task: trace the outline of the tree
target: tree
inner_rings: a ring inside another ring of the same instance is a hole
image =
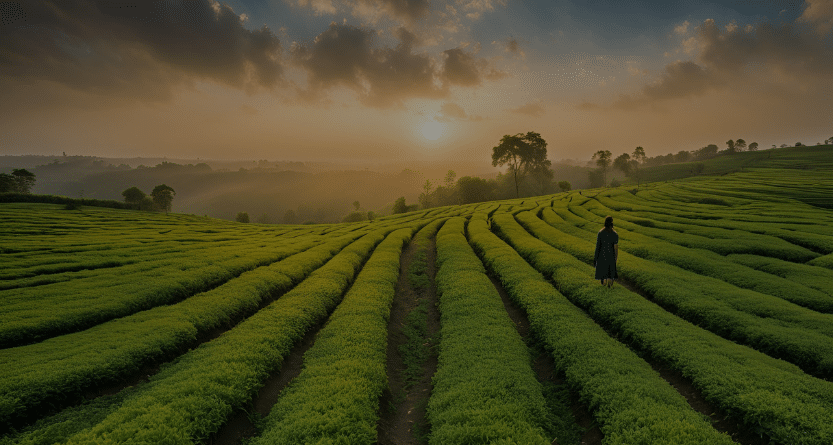
[[[164,184],[162,184],[155,187],[151,193],[152,198],[155,205],[160,209],[165,210],[166,214],[170,211],[172,202],[174,197],[176,193],[174,189]]]
[[[448,170],[444,180],[445,184],[445,186],[449,189],[450,189],[454,186],[455,182],[456,174],[453,170]]]
[[[598,166],[600,171],[602,175],[602,187],[607,183],[606,178],[606,173],[608,168],[610,167],[612,154],[609,150],[600,150],[593,154],[592,159],[596,161],[596,165]]]
[[[679,163],[688,161],[691,155],[691,153],[687,151],[683,150],[681,150],[674,156],[675,162],[679,162]]]
[[[425,184],[423,186],[423,193],[420,194],[418,199],[421,206],[425,209],[432,207],[431,202],[432,202],[431,198],[433,186],[430,180],[426,180]]]
[[[138,205],[148,196],[137,187],[132,187],[123,191],[122,194],[126,203]]]
[[[519,179],[528,172],[537,172],[545,177],[545,170],[552,164],[547,158],[546,143],[539,133],[529,132],[525,135],[521,133],[514,135],[504,135],[499,145],[493,148],[492,159],[493,166],[499,166],[508,165],[513,177],[517,197],[519,197]]]
[[[571,190],[571,184],[567,181],[559,181],[558,183],[558,187],[560,188],[562,192],[566,192]]]
[[[353,202],[353,205],[355,209],[355,211],[358,211],[360,208],[360,202],[358,200]]]
[[[408,212],[408,207],[406,203],[405,197],[401,197],[396,200],[396,201],[393,208],[393,214],[397,214],[404,213]]]
[[[735,143],[734,141],[730,139],[726,142],[728,149],[729,152],[732,153],[736,152]]]
[[[748,149],[750,151],[757,151],[759,145],[757,142],[753,142],[749,144]]]
[[[11,174],[0,174],[0,193],[23,193],[28,194],[34,185],[37,177],[32,173],[25,169],[14,169]]]
[[[639,165],[645,162],[646,156],[645,152],[643,147],[637,146],[631,156],[632,162],[632,169],[635,173],[638,183],[638,189],[640,182]]]
[[[236,216],[235,220],[238,222],[243,223],[248,223],[251,221],[247,212],[239,212]]]
[[[490,201],[495,199],[493,185],[483,178],[465,176],[456,181],[460,196],[461,204],[466,204],[480,202]]]
[[[354,211],[343,217],[341,222],[358,222],[368,220],[367,216],[364,212],[358,211]]]
[[[631,157],[628,153],[624,153],[619,156],[613,161],[613,166],[623,172],[627,177],[630,172],[632,167],[631,162]]]
[[[803,146],[804,145],[800,142],[796,142],[794,146],[795,147]]]
[[[17,191],[17,183],[14,177],[10,174],[2,173],[0,176],[0,193],[13,193]]]
[[[735,142],[735,146],[737,150],[738,151],[742,151],[746,148],[746,144],[745,140],[741,139],[739,139]]]

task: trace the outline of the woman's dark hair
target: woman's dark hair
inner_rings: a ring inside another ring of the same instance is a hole
[[[613,220],[612,216],[607,216],[604,221],[604,226],[606,231],[612,231],[613,229]]]

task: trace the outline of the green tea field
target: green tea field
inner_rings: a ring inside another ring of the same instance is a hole
[[[751,164],[724,174],[684,178],[514,200],[427,209],[359,223],[324,225],[266,225],[234,223],[201,217],[88,207],[73,211],[56,204],[2,203],[0,211],[0,444],[524,444],[833,444],[833,170],[828,163],[818,168]],[[609,214],[619,235],[618,281],[609,289],[593,278],[596,235]]]

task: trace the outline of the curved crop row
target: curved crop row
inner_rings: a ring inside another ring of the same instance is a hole
[[[565,298],[514,250],[489,231],[485,219],[473,219],[469,224],[470,240],[488,268],[500,279],[510,296],[528,315],[531,328],[544,343],[569,384],[589,406],[604,435],[604,444],[670,443],[683,444],[725,444],[734,443],[724,434],[719,433],[686,403],[685,399],[665,381],[644,361],[624,345],[608,336],[601,328]]]
[[[640,225],[618,218],[615,223],[622,239],[620,251],[629,253],[645,260],[666,263],[697,274],[718,279],[737,287],[747,289],[793,303],[820,312],[833,313],[833,299],[828,294],[781,277],[747,267],[711,251],[700,249],[692,249],[644,235],[639,233]],[[574,231],[573,234],[594,243],[601,218],[593,218],[593,221],[586,219],[573,225],[584,230],[584,235]],[[762,295],[754,300],[756,304],[765,304],[770,307],[779,306],[785,311],[792,311],[792,304],[781,304],[771,298]],[[552,209],[546,208],[541,211],[541,218],[553,226],[563,221]],[[801,309],[798,316],[804,319],[818,316]],[[737,308],[743,310],[749,307],[749,299],[744,299]],[[827,315],[821,322],[833,328],[832,319]]]
[[[643,234],[687,247],[710,250],[723,255],[738,253],[755,254],[780,258],[795,262],[804,262],[817,258],[819,254],[776,237],[738,230],[732,230],[713,227],[699,227],[691,225],[652,221],[651,227],[644,226],[640,229]],[[576,202],[571,203],[570,211],[581,217],[600,218],[582,205],[588,201],[584,201],[580,205]],[[620,212],[618,215],[619,219],[628,221],[641,220]]]
[[[306,237],[302,239],[277,244],[267,249],[237,246],[205,252],[191,252],[186,258],[168,258],[140,263],[114,269],[104,277],[100,275],[90,280],[76,280],[72,282],[4,291],[0,291],[0,298],[5,300],[0,309],[0,348],[32,343],[43,339],[81,330],[114,319],[162,305],[175,303],[198,293],[207,291],[248,271],[271,264],[324,242],[320,237]],[[132,276],[131,280],[125,281],[124,276]]]
[[[620,248],[618,271],[621,276],[629,280],[651,295],[653,299],[680,317],[736,342],[749,345],[770,355],[790,361],[810,373],[823,377],[833,375],[833,323],[831,314],[820,314],[773,297],[733,286],[717,279],[698,275],[670,265],[648,261],[631,255]],[[528,213],[518,220],[538,238],[590,264],[593,260],[593,245],[591,241],[564,233]],[[582,230],[579,235],[587,235]]]
[[[65,404],[92,387],[113,383],[137,371],[146,364],[164,360],[196,341],[198,337],[226,325],[237,316],[253,312],[264,302],[286,291],[324,263],[360,235],[356,234],[339,238],[266,267],[247,272],[221,286],[171,306],[163,306],[105,323],[84,331],[52,338],[37,344],[0,350],[0,424],[18,418],[29,416],[45,404]]]
[[[434,387],[428,404],[427,415],[432,429],[429,444],[503,443],[550,444],[543,426],[547,416],[547,410],[541,387],[531,367],[531,359],[527,348],[508,316],[497,291],[487,276],[481,263],[470,247],[463,233],[465,220],[461,218],[452,218],[445,223],[437,235],[437,272],[436,279],[441,319],[441,327],[437,370],[433,378]]]
[[[833,415],[833,384],[804,374],[798,367],[722,338],[689,323],[619,286],[607,290],[593,279],[593,268],[582,261],[549,245],[559,236],[564,243],[576,242],[575,238],[557,231],[530,214],[518,215],[537,236],[551,228],[552,232],[538,240],[509,215],[495,216],[492,227],[497,226],[502,237],[538,270],[555,282],[558,288],[570,301],[586,310],[593,319],[688,378],[708,402],[753,428],[759,428],[778,443],[800,443],[808,445],[824,445],[833,443],[833,424],[829,422]]]
[[[339,302],[361,267],[376,246],[384,237],[384,231],[379,230],[366,235],[348,246],[289,292],[221,336],[187,353],[153,377],[143,390],[125,400],[119,408],[94,427],[69,438],[68,444],[165,443],[195,443],[203,441],[220,428],[234,411],[241,409],[251,400],[268,376],[277,369],[294,344],[302,338],[306,331],[324,320]]]
[[[265,420],[265,431],[252,444],[291,443],[329,443],[372,444],[376,442],[376,427],[379,417],[379,399],[387,383],[386,367],[387,324],[399,274],[399,264],[402,247],[412,235],[411,229],[402,229],[390,234],[376,249],[359,274],[352,286],[316,337],[314,345],[304,355],[303,370],[283,392]]]

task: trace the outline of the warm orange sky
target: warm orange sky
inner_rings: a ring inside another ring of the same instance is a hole
[[[0,154],[56,154],[226,159],[256,159],[390,164],[476,162],[489,165],[491,149],[503,135],[536,130],[548,141],[550,159],[588,159],[598,149],[629,153],[639,144],[652,156],[741,138],[765,148],[782,143],[813,144],[833,136],[833,0],[779,1],[688,1],[342,0],[134,1],[42,1],[2,2],[0,31]]]

